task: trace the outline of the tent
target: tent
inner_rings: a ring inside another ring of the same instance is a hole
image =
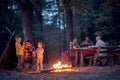
[[[15,32],[13,32],[5,48],[5,50],[4,50],[0,59],[0,69],[5,69],[12,70],[16,68],[17,64],[17,59],[15,45]]]

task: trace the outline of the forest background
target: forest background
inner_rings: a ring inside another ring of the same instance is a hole
[[[1,56],[9,40],[11,35],[14,31],[16,32],[16,36],[20,36],[25,40],[30,40],[32,41],[34,46],[37,47],[37,42],[42,40],[45,44],[45,62],[52,61],[50,60],[55,61],[60,58],[61,53],[66,50],[67,50],[69,46],[69,42],[75,37],[79,38],[78,39],[79,45],[83,39],[87,36],[89,36],[94,43],[95,45],[95,37],[98,35],[102,36],[102,39],[110,45],[115,46],[119,46],[120,44],[120,0],[0,0],[0,56]]]

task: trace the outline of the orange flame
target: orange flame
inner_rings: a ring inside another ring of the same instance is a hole
[[[53,67],[55,70],[51,72],[77,72],[78,70],[77,69],[73,69],[71,64],[62,64],[61,61],[58,61],[57,63],[53,65]]]
[[[66,64],[62,64],[61,61],[57,61],[59,62],[53,65],[54,70],[55,69],[59,69],[71,67],[73,66]]]

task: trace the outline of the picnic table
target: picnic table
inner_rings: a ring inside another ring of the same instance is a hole
[[[84,58],[85,58],[85,56],[87,56],[87,55],[95,55],[95,54],[98,54],[96,56],[94,56],[94,61],[96,57],[96,59],[99,58],[99,53],[108,53],[108,57],[109,57],[109,55],[113,55],[113,58],[114,58],[114,56],[118,56],[119,58],[118,58],[118,61],[120,65],[120,47],[116,47],[116,46],[106,46],[106,47],[85,47],[85,48],[77,48],[77,49],[71,49],[71,51],[75,52],[75,65],[77,65],[77,62],[78,62],[78,54],[80,54],[80,66],[84,66]],[[101,51],[102,49],[104,49],[104,51]],[[117,53],[117,54],[116,53]],[[97,61],[97,60],[96,60]],[[114,62],[115,62],[115,61]]]
[[[77,66],[78,62],[78,58],[80,58],[80,59],[79,63],[80,61],[80,66],[84,66],[84,59],[89,59],[89,64],[89,66],[91,62],[90,61],[91,61],[95,62],[93,64],[94,66],[97,65],[97,61],[104,59],[102,58],[104,57],[100,57],[99,54],[104,53],[102,54],[107,53],[109,54],[107,56],[108,60],[108,64],[112,65],[115,64],[120,64],[120,47],[114,46],[108,46],[104,47],[88,47],[73,49],[68,50],[70,51],[66,51],[62,53],[62,61],[67,63],[68,62],[72,60],[73,62],[72,61],[73,65]],[[71,56],[75,56],[74,62],[72,59],[74,58],[71,59],[70,55]],[[80,57],[79,56],[80,54]]]
[[[75,52],[75,67],[77,65],[78,59],[78,54],[80,54],[80,66],[84,66],[84,57],[88,55],[93,55],[97,53],[97,51],[98,47],[87,47],[83,48],[71,49],[71,51]]]

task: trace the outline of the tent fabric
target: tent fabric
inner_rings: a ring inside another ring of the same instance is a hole
[[[15,68],[16,68],[17,64],[17,59],[15,45],[15,33],[14,31],[10,39],[7,44],[5,49],[0,59],[0,69],[7,69],[11,70]]]

